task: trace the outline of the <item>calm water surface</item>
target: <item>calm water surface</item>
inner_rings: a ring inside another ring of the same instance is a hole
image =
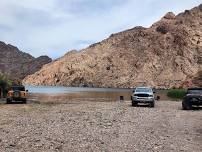
[[[33,101],[44,102],[66,102],[74,100],[85,101],[101,101],[105,102],[112,101],[118,101],[120,100],[120,96],[124,96],[124,100],[130,100],[131,95],[133,89],[128,89],[108,88],[89,88],[73,87],[69,87],[49,86],[26,86],[26,88],[29,92],[29,100]],[[161,99],[165,99],[166,98],[165,91],[157,91],[157,95],[161,95]]]
[[[132,92],[132,89],[124,89],[104,88],[90,88],[72,87],[68,87],[48,86],[26,86],[26,88],[29,92],[29,99],[34,101],[47,102],[64,102],[73,100],[96,101],[116,101],[120,100],[120,96],[124,96],[124,100],[129,100]]]
[[[26,86],[26,89],[29,90],[30,93],[40,93],[51,94],[55,94],[72,93],[89,92],[106,92],[104,93],[109,92],[130,92],[133,90],[131,89],[126,89],[110,88],[90,88],[74,87],[68,87],[52,86]]]

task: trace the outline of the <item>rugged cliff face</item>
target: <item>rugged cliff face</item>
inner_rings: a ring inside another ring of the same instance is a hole
[[[33,57],[29,54],[22,52],[16,47],[9,44],[8,45],[3,42],[0,42],[0,73],[2,73],[6,75],[11,79],[22,79],[26,77],[28,75],[32,74],[41,69],[43,65],[51,62],[52,60],[48,57],[46,56],[42,56],[38,58],[35,58]]]
[[[80,51],[73,51],[69,52],[59,59],[45,66],[39,71],[34,74],[29,76],[24,79],[24,83],[36,85],[53,85],[76,86],[114,87],[133,87],[139,85],[148,85],[158,87],[176,87],[185,86],[184,82],[194,77],[198,72],[202,70],[202,5],[201,5],[190,10],[188,10],[176,16],[172,12],[168,13],[158,22],[152,25],[150,28],[138,27],[115,34],[113,34],[107,39],[92,45],[85,49]]]
[[[197,74],[190,78],[189,78],[185,81],[184,82],[182,86],[183,87],[202,87],[202,71],[199,71]]]

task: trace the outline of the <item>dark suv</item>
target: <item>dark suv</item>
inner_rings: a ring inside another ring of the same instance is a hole
[[[186,95],[183,100],[182,103],[182,108],[185,110],[191,110],[193,105],[196,106],[201,106],[202,104],[202,88],[189,88],[187,91]]]

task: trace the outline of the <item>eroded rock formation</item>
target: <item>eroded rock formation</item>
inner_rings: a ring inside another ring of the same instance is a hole
[[[76,86],[112,87],[133,87],[139,85],[148,85],[158,87],[179,87],[183,85],[185,81],[195,76],[198,72],[202,70],[202,5],[201,5],[190,10],[188,10],[176,16],[172,12],[168,13],[158,22],[154,24],[149,28],[137,27],[112,35],[101,42],[94,44],[83,50],[79,51],[73,51],[69,52],[59,59],[45,66],[39,71],[34,74],[29,76],[24,79],[24,83],[36,85],[53,85]]]

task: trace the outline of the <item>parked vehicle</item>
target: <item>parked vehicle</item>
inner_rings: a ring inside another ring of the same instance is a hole
[[[27,89],[25,92],[25,87],[23,86],[12,86],[10,90],[8,91],[7,96],[7,104],[14,103],[12,102],[17,102],[26,103],[27,101],[27,91],[28,93]]]
[[[131,97],[132,102],[132,106],[136,106],[139,104],[137,103],[142,103],[147,104],[151,107],[154,107],[155,106],[155,102],[154,93],[152,89],[153,88],[147,87],[137,87],[133,92],[132,96]]]
[[[185,110],[191,110],[193,106],[202,106],[202,88],[189,88],[187,91],[186,95],[183,99],[182,104],[182,108]]]

